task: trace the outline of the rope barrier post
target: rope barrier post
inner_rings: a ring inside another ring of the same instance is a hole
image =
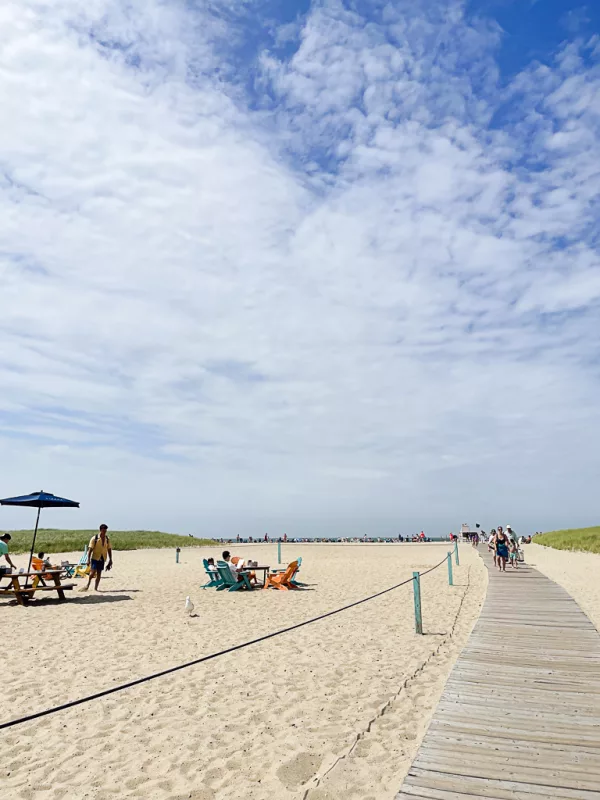
[[[281,542],[282,541],[278,540],[278,563],[280,566],[281,562]]]
[[[452,559],[452,555],[451,551],[448,551],[447,558],[448,574],[448,578],[449,586],[453,586],[453,576]]]
[[[458,539],[455,539],[455,560],[456,566],[460,566],[459,556],[458,543]]]
[[[176,549],[176,563],[179,563],[179,559],[180,549],[178,546]]]
[[[415,621],[415,630],[417,634],[423,634],[422,619],[421,604],[420,581],[420,576],[419,572],[413,572],[413,593],[414,599]]]

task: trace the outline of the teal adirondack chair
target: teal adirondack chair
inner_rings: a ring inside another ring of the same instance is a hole
[[[237,576],[233,574],[228,563],[224,561],[217,561],[217,567],[219,575],[222,581],[221,585],[217,586],[217,591],[221,591],[226,589],[229,591],[234,591],[245,588],[251,590],[253,589],[248,578],[247,574],[242,573],[238,576],[242,579],[239,581]]]
[[[298,563],[297,568],[292,577],[290,582],[296,586],[305,586],[307,585],[298,581],[297,580],[298,572],[299,572],[302,562],[302,557],[298,557],[297,561]]]
[[[208,583],[200,587],[200,588],[204,589],[208,588],[217,587],[221,585],[223,581],[218,571],[214,571],[210,570],[207,559],[203,559],[203,564],[206,574],[209,579]]]

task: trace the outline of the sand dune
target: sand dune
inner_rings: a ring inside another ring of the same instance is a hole
[[[345,797],[378,800],[392,799],[416,750],[453,661],[478,614],[485,593],[486,571],[471,549],[464,547],[454,589],[448,587],[445,566],[422,579],[425,636],[415,636],[410,586],[404,587],[363,605],[295,631],[143,685],[0,733],[4,790],[19,800],[142,798],[161,800],[228,800],[232,798],[319,800]],[[3,695],[0,719],[9,719],[199,657],[328,611],[380,590],[440,561],[448,545],[339,546],[285,545],[285,557],[303,556],[302,579],[311,585],[304,592],[201,592],[201,560],[208,550],[186,549],[178,566],[171,551],[116,552],[114,570],[103,582],[100,595],[73,593],[68,603],[46,600],[26,609],[0,600],[3,637]],[[275,565],[277,546],[232,547],[233,551]],[[184,600],[191,594],[198,615],[189,619],[184,612]]]

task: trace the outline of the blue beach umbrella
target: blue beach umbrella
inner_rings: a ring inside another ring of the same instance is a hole
[[[38,510],[28,566],[27,573],[31,568],[31,563],[36,541],[41,508],[46,508],[79,507],[79,503],[65,498],[58,497],[50,493],[41,491],[32,494],[2,499],[0,501],[0,505],[13,506],[36,507]]]

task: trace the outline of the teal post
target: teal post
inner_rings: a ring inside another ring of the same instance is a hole
[[[278,541],[278,564],[281,564],[281,541]]]
[[[458,540],[457,538],[455,541],[455,562],[458,567],[460,564],[459,559]]]
[[[419,572],[413,572],[413,591],[414,599],[415,621],[415,629],[417,634],[423,634],[422,619],[421,604],[420,581],[420,576]]]
[[[449,586],[453,586],[453,577],[452,558],[452,554],[450,550],[447,555],[448,576]]]

